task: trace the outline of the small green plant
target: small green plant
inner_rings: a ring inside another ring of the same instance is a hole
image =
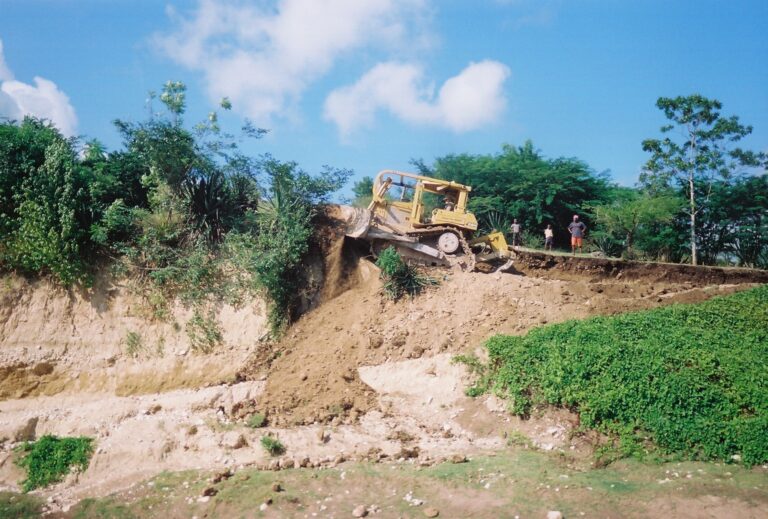
[[[186,331],[190,341],[193,350],[205,353],[210,353],[218,345],[222,342],[223,338],[219,324],[216,319],[215,313],[211,310],[207,315],[203,315],[201,311],[196,308],[193,313],[192,317],[186,326]]]
[[[425,287],[438,284],[434,278],[420,274],[416,268],[406,263],[394,247],[390,246],[381,252],[377,260],[376,264],[381,270],[381,277],[384,282],[384,290],[387,296],[393,300],[397,300],[406,295],[414,296],[421,292]]]
[[[272,456],[277,456],[285,453],[286,449],[284,445],[279,439],[269,435],[261,436],[260,443],[265,450]]]
[[[247,421],[247,425],[252,428],[263,428],[266,424],[266,416],[260,413],[255,413],[249,417]]]
[[[518,446],[526,448],[532,448],[533,444],[530,438],[523,434],[517,431],[512,431],[506,434],[507,446]]]
[[[15,463],[26,470],[27,478],[20,483],[24,492],[47,486],[60,481],[74,468],[82,471],[86,469],[93,451],[93,439],[85,437],[65,437],[61,438],[51,435],[47,435],[34,442],[26,442],[17,449],[21,456]]]
[[[142,336],[138,333],[133,331],[129,331],[126,335],[125,340],[125,350],[126,354],[132,357],[136,358],[143,349]]]

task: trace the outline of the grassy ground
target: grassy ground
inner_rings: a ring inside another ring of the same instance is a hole
[[[763,377],[768,370],[768,284],[758,288],[692,305],[676,305],[645,311],[562,323],[538,328],[523,336],[495,336],[488,341],[489,361],[473,394],[490,389],[508,398],[512,411],[525,415],[533,408],[549,405],[563,406],[579,412],[582,426],[595,429],[620,439],[620,454],[642,454],[651,448],[650,441],[665,455],[682,456],[691,459],[727,459],[737,455],[749,464],[768,463],[768,390]]]
[[[333,469],[267,472],[245,469],[215,485],[209,482],[211,474],[195,472],[166,473],[122,493],[107,498],[84,500],[67,513],[57,516],[72,518],[161,518],[316,517],[352,517],[351,511],[358,505],[374,506],[380,509],[379,517],[424,517],[425,508],[435,507],[442,517],[544,517],[549,510],[560,510],[567,517],[651,517],[661,515],[696,517],[706,514],[716,517],[757,517],[768,505],[768,467],[747,468],[734,465],[699,462],[652,464],[629,460],[618,462],[605,469],[579,470],[572,468],[566,457],[511,446],[507,451],[457,464],[449,463],[423,468],[407,464],[345,464]],[[36,517],[35,497],[0,493],[0,517]],[[197,501],[207,487],[214,487],[218,492],[206,502]],[[12,502],[22,511],[15,515],[2,514]],[[418,506],[404,499],[408,494],[424,503]],[[258,507],[270,499],[273,503],[263,512]],[[284,490],[273,491],[273,483],[279,483]]]

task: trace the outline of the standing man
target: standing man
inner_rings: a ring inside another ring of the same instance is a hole
[[[548,224],[545,230],[544,229],[545,242],[544,246],[545,250],[552,251],[553,247],[553,232],[552,225]]]
[[[580,253],[584,252],[583,251],[583,245],[582,247],[583,238],[586,233],[586,226],[583,222],[579,221],[579,215],[573,215],[573,221],[569,224],[568,229],[571,235],[571,240],[572,252],[575,256],[575,251],[578,246]]]
[[[520,246],[520,239],[521,227],[517,220],[518,219],[514,219],[510,227],[512,236],[512,246]]]

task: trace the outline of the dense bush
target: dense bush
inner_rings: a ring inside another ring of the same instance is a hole
[[[692,305],[676,305],[648,311],[562,323],[538,328],[521,337],[497,336],[485,343],[491,359],[473,393],[492,390],[508,398],[512,412],[525,416],[535,407],[547,404],[571,408],[579,413],[582,426],[599,430],[619,438],[624,453],[639,452],[649,439],[664,453],[675,453],[693,459],[727,459],[738,453],[748,465],[768,462],[768,385],[764,382],[768,368],[768,285],[753,290]]]
[[[218,302],[238,303],[256,292],[265,293],[270,303],[270,322],[277,333],[292,318],[302,283],[301,266],[309,249],[316,206],[345,183],[351,172],[327,167],[318,175],[308,175],[292,162],[281,162],[270,157],[252,158],[239,151],[238,140],[220,130],[215,111],[206,120],[190,129],[184,126],[185,86],[177,82],[166,83],[159,98],[166,110],[142,122],[115,121],[125,149],[110,153],[95,139],[82,145],[75,139],[65,139],[50,123],[32,118],[0,124],[0,267],[32,274],[52,274],[64,285],[89,281],[93,265],[109,259],[118,273],[131,277],[158,319],[170,317],[168,302],[175,297],[195,312],[187,328],[194,349],[209,351],[222,339],[213,310]],[[259,137],[266,132],[247,123],[242,130],[246,137]]]
[[[85,437],[62,438],[50,435],[46,435],[34,442],[25,442],[20,449],[22,457],[15,462],[27,471],[27,478],[21,482],[23,491],[27,492],[61,481],[70,471],[73,467],[79,470],[86,470],[93,451],[92,439]]]

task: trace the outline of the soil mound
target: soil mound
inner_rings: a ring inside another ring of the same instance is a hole
[[[611,314],[654,307],[677,302],[695,302],[751,286],[735,284],[761,278],[732,276],[716,271],[698,275],[678,266],[631,264],[625,267],[607,261],[581,262],[569,258],[552,260],[531,255],[520,261],[517,275],[502,273],[462,273],[439,268],[426,271],[440,283],[416,298],[392,302],[383,296],[377,269],[366,255],[364,244],[344,238],[342,222],[335,208],[330,207],[323,215],[327,222],[320,239],[324,280],[317,306],[299,319],[279,342],[262,346],[240,373],[244,379],[266,379],[266,389],[254,408],[242,409],[243,414],[255,410],[267,414],[272,425],[352,422],[360,415],[378,406],[374,391],[359,378],[358,367],[400,360],[421,358],[445,352],[456,353],[476,348],[486,339],[497,333],[521,334],[538,325],[601,314]],[[732,279],[732,284],[713,284]],[[610,274],[610,268],[623,269]]]

